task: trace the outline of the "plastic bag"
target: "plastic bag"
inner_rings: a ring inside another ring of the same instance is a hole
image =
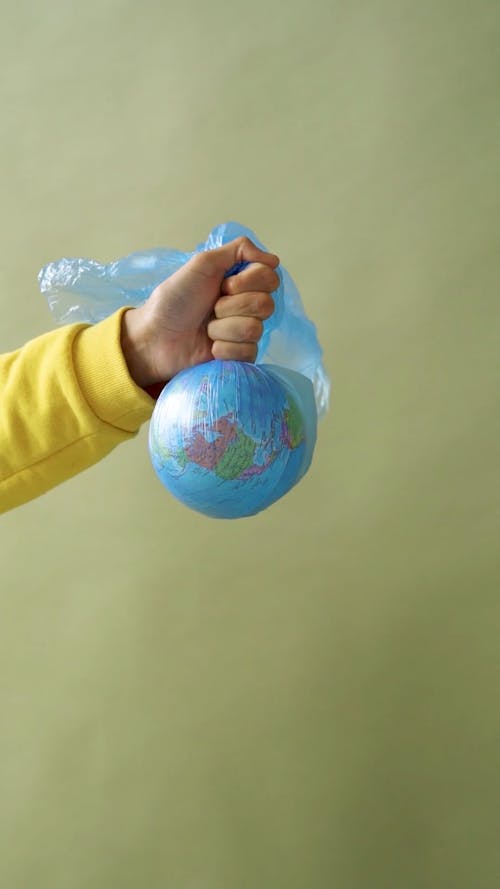
[[[44,267],[39,274],[40,289],[47,299],[51,312],[59,323],[87,322],[96,323],[125,305],[139,306],[146,300],[157,285],[176,271],[196,253],[216,248],[240,236],[247,236],[262,249],[267,249],[251,230],[235,222],[220,225],[213,229],[206,240],[189,253],[163,248],[134,253],[109,264],[102,264],[89,259],[63,258]],[[306,316],[298,290],[286,269],[281,264],[277,271],[280,278],[280,286],[274,294],[275,312],[265,323],[258,351],[256,362],[276,365],[298,372],[310,379],[313,384],[318,415],[322,416],[328,407],[330,384],[322,362],[322,351],[314,325]],[[241,264],[228,271],[228,275],[237,273],[244,266]]]

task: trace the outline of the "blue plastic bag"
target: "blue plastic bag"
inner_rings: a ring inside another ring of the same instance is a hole
[[[44,267],[39,274],[40,289],[47,299],[51,311],[59,323],[87,322],[94,323],[102,320],[123,306],[139,306],[146,300],[157,285],[171,275],[197,253],[216,248],[240,236],[247,236],[262,249],[267,249],[251,230],[235,222],[220,225],[213,229],[206,240],[189,253],[163,248],[134,253],[109,264],[102,264],[89,259],[63,258]],[[278,270],[281,285],[274,294],[275,312],[265,323],[257,355],[257,364],[270,364],[296,371],[308,378],[313,384],[318,415],[322,416],[328,407],[330,384],[322,362],[322,351],[314,325],[306,316],[298,290],[286,269],[281,264]],[[236,274],[244,265],[229,270],[228,274]]]

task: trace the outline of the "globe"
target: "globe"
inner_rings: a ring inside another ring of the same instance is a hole
[[[192,509],[215,518],[238,518],[256,514],[286,494],[303,476],[310,464],[316,438],[316,413],[312,383],[300,374],[278,367],[240,362],[214,360],[180,372],[165,386],[156,404],[150,425],[149,450],[154,469],[163,484],[173,496]]]

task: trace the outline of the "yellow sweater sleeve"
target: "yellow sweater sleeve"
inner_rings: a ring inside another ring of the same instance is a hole
[[[94,326],[78,324],[60,328],[33,340],[17,351],[0,356],[0,512],[4,512],[39,495],[98,461],[121,442],[133,437],[143,422],[150,418],[154,404],[153,399],[132,381],[119,342],[123,309]]]

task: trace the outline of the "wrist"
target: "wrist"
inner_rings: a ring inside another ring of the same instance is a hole
[[[131,377],[139,387],[146,389],[160,382],[152,367],[151,356],[151,339],[148,322],[142,307],[129,309],[122,315],[121,334],[121,348]]]

